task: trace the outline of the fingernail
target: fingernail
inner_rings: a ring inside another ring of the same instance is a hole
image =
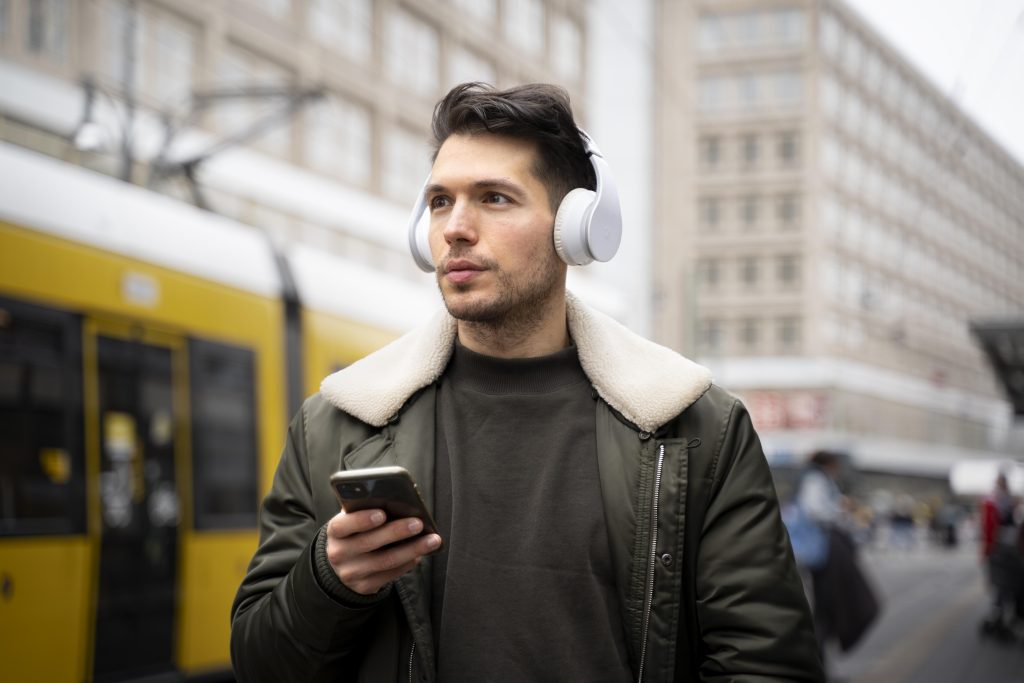
[[[376,525],[382,524],[385,520],[385,514],[381,511],[376,511],[371,514],[371,522]]]
[[[408,527],[409,531],[415,533],[419,532],[422,528],[422,522],[418,519],[414,519],[409,522]]]
[[[430,535],[427,540],[427,545],[429,549],[434,549],[438,548],[441,544],[441,540],[439,536],[435,535]]]

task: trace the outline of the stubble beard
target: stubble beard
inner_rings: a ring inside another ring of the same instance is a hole
[[[462,300],[459,293],[471,291],[474,284],[449,284],[450,296],[442,285],[443,271],[439,268],[437,272],[437,282],[447,309],[452,316],[466,325],[475,337],[496,347],[508,347],[528,338],[541,327],[551,306],[556,303],[562,282],[560,263],[553,250],[533,262],[533,267],[519,281],[490,260],[478,260],[496,280],[495,294],[487,299]]]

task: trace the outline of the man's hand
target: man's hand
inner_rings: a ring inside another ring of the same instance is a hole
[[[441,544],[441,537],[434,533],[408,542],[400,543],[421,534],[423,527],[422,521],[416,518],[406,518],[385,523],[385,513],[380,510],[364,510],[349,514],[343,511],[331,519],[327,526],[326,555],[337,576],[346,587],[359,594],[371,595],[412,569],[425,556],[435,551]]]

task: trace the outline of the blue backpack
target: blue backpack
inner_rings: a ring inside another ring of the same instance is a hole
[[[829,548],[828,532],[824,527],[809,517],[800,505],[794,501],[784,506],[782,510],[782,518],[788,532],[794,555],[798,564],[811,570],[821,569],[827,561]]]

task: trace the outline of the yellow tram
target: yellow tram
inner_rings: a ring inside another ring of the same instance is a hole
[[[430,288],[400,283],[297,246],[283,259],[257,231],[153,193],[8,145],[0,145],[0,397],[0,677],[12,681],[105,681],[168,673],[202,678],[228,671],[229,606],[256,543],[257,506],[272,477],[291,412],[300,396],[314,392],[323,376],[379,347],[436,305]]]

